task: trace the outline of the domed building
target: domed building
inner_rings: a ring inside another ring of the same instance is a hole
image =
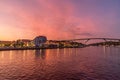
[[[33,41],[35,45],[35,47],[39,47],[43,45],[47,40],[46,36],[38,36],[36,37],[35,37]]]

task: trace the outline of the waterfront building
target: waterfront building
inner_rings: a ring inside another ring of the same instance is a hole
[[[47,40],[46,36],[39,36],[35,37],[33,41],[35,45],[35,47],[39,47],[43,46],[43,45]]]
[[[0,41],[0,47],[8,47],[12,46],[12,43],[14,42],[10,41]]]
[[[34,45],[32,41],[33,40],[25,39],[20,39],[15,42],[15,43],[22,47],[33,47]]]

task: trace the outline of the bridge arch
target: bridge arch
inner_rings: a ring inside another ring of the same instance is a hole
[[[62,41],[74,41],[72,42],[77,41],[85,41],[85,43],[86,45],[88,41],[93,40],[102,40],[106,42],[109,41],[113,41],[120,42],[120,39],[112,38],[82,38],[80,39],[76,39],[64,40]]]

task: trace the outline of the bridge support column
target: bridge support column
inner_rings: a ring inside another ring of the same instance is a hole
[[[88,39],[84,42],[86,43],[91,39]]]
[[[106,42],[108,41],[106,39],[102,39]]]

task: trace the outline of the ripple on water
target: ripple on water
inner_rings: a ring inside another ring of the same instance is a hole
[[[30,50],[16,51],[1,51],[0,54],[0,80],[120,80],[120,58],[119,50],[113,47],[111,48],[104,48],[107,50],[103,50],[105,49],[101,47],[90,47],[86,48],[81,48],[63,49],[54,49],[48,50],[50,49],[39,51]]]

